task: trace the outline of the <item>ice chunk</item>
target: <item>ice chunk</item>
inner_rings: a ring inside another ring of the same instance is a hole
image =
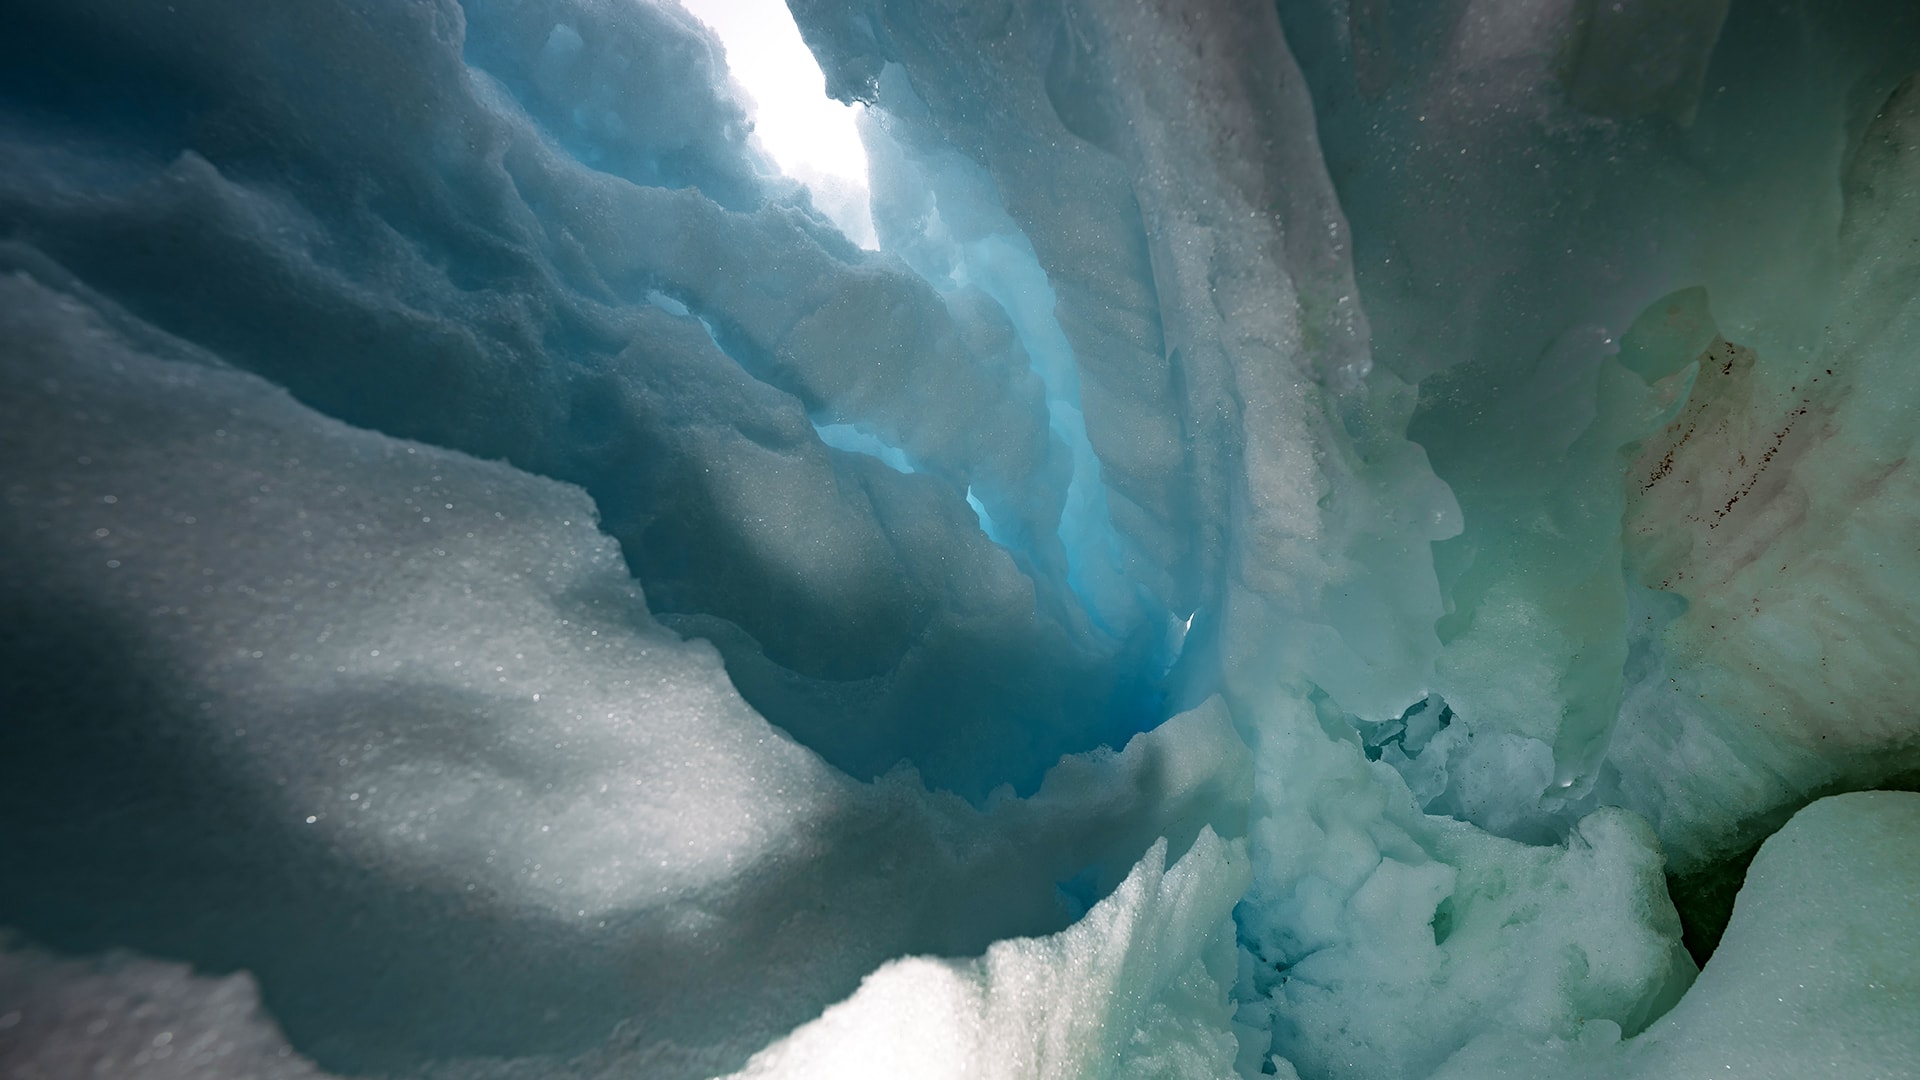
[[[1920,913],[1912,899],[1920,890],[1920,797],[1910,793],[1866,792],[1827,798],[1804,809],[1764,844],[1747,877],[1720,948],[1683,999],[1646,1033],[1621,1043],[1617,1032],[1598,1020],[1574,1038],[1538,1049],[1497,1034],[1469,1046],[1435,1075],[1435,1080],[1495,1080],[1546,1075],[1595,1080],[1678,1080],[1719,1074],[1780,1078],[1824,1075],[1889,1078],[1908,1075],[1920,1057],[1920,990],[1913,973],[1920,965]]]
[[[1384,762],[1368,761],[1359,740],[1308,701],[1280,699],[1264,705],[1248,737],[1258,765],[1250,840],[1254,882],[1238,913],[1243,959],[1238,989],[1244,1073],[1254,1075],[1275,1056],[1307,1076],[1424,1077],[1469,1040],[1487,1032],[1521,1033],[1521,1042],[1573,1037],[1586,1022],[1603,1020],[1634,1032],[1666,1008],[1694,975],[1666,892],[1658,846],[1645,822],[1618,810],[1602,810],[1582,820],[1564,845],[1532,846],[1488,834],[1469,824],[1421,814],[1399,774]]]
[[[1244,849],[1207,831],[1175,866],[1166,867],[1166,846],[1157,843],[1115,891],[1072,927],[1048,938],[997,941],[983,957],[965,962],[918,958],[890,962],[867,977],[853,996],[758,1055],[737,1076],[738,1080],[827,1080],[913,1076],[930,1080],[1141,1077],[1187,1080],[1230,1076],[1236,1045],[1226,1029],[1232,962],[1229,912],[1248,881]]]

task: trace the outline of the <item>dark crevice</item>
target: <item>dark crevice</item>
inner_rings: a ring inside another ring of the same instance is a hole
[[[1894,775],[1877,784],[1861,785],[1835,784],[1774,811],[1755,823],[1767,825],[1763,838],[1734,853],[1680,873],[1667,873],[1667,889],[1681,921],[1683,944],[1696,963],[1704,967],[1717,949],[1727,928],[1749,867],[1766,839],[1802,809],[1820,799],[1859,790],[1875,790],[1920,792],[1920,770]]]

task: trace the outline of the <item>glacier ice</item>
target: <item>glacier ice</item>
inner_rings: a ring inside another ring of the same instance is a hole
[[[1226,993],[1234,963],[1225,922],[1248,876],[1245,854],[1205,830],[1179,864],[1165,867],[1165,841],[1157,842],[1122,884],[1071,927],[1049,938],[998,941],[981,957],[961,963],[920,957],[891,962],[867,977],[854,995],[753,1058],[738,1078],[928,1077],[955,1078],[1195,1076],[1227,1074],[1236,1045],[1225,1023],[1231,1010]]]
[[[109,941],[216,962],[237,946],[254,970],[316,984],[283,1011],[328,1040],[346,1023],[480,1051],[511,1041],[516,1021],[541,1045],[637,1013],[711,1046],[750,1051],[827,1003],[890,955],[972,952],[999,938],[1059,929],[1073,913],[1060,883],[1108,891],[1160,837],[1179,855],[1204,831],[1244,832],[1248,780],[1238,736],[1217,702],[1170,720],[1125,746],[1061,761],[1026,800],[1004,793],[981,809],[924,788],[910,769],[858,784],[769,725],[737,696],[710,646],[678,640],[654,621],[581,492],[503,466],[347,427],[310,411],[254,376],[192,359],[162,360],[133,349],[83,304],[19,277],[3,284],[8,351],[0,429],[21,481],[9,485],[10,608],[33,618],[44,675],[9,688],[70,725],[7,767],[13,791],[32,788],[26,769],[78,756],[88,790],[22,807],[35,837],[8,854],[7,878],[38,882],[27,919],[57,942]],[[114,662],[135,668],[138,700],[52,700],[78,666],[106,660],[89,638],[155,639]],[[186,802],[140,765],[149,755],[185,756],[209,784]],[[116,904],[82,900],[104,874],[133,888]],[[400,957],[362,951],[369,938],[418,941]],[[631,981],[631,969],[673,969],[674,979]],[[519,1016],[528,992],[546,998],[545,1015]],[[765,1020],[712,1013],[722,998]]]
[[[0,1072],[10,1076],[377,1076],[423,1080],[864,1076],[1429,1078],[1903,1076],[1920,1069],[1914,867],[1920,867],[1919,556],[1913,448],[1920,397],[1920,13],[1903,1],[1557,0],[790,0],[830,95],[854,103],[870,191],[850,194],[774,153],[733,51],[672,0],[20,0],[0,22],[0,1016]]]
[[[1497,1033],[1471,1045],[1436,1076],[1449,1078],[1557,1075],[1574,1077],[1675,1078],[1727,1073],[1755,1077],[1830,1075],[1895,1077],[1910,1072],[1920,1047],[1913,1021],[1911,974],[1917,940],[1913,894],[1919,884],[1911,844],[1912,828],[1920,819],[1920,797],[1908,792],[1863,792],[1827,798],[1807,807],[1761,847],[1727,929],[1725,957],[1709,964],[1691,992],[1641,1037],[1624,1041],[1602,1022],[1570,1039],[1528,1046]]]

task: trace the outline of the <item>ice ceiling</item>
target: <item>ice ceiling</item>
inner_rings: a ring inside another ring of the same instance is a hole
[[[451,1080],[950,1077],[1524,1080],[1903,1079],[1920,1065],[1920,155],[1920,8],[1889,0],[791,0],[594,0],[15,0],[0,7],[0,937],[0,1075]]]

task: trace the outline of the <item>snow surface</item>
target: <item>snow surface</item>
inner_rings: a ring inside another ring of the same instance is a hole
[[[1587,4],[1566,0],[1014,0],[961,4],[792,0],[793,27],[741,6],[622,0],[28,0],[0,16],[0,923],[0,1076],[375,1076],[437,1080],[870,1076],[1432,1078],[1909,1076],[1919,1071],[1920,795],[1920,768],[1915,344],[1920,342],[1920,13],[1902,1]],[[808,115],[857,133],[865,165],[836,180],[792,143]]]

